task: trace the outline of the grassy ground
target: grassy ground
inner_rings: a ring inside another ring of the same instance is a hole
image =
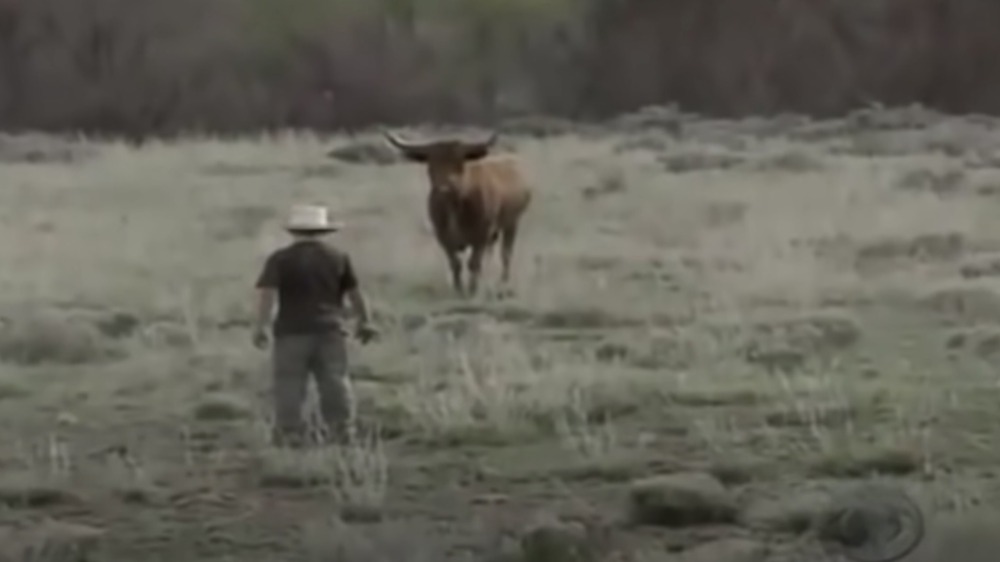
[[[636,560],[801,560],[810,545],[800,534],[821,495],[847,482],[877,476],[903,483],[932,512],[958,518],[998,503],[1000,288],[1000,131],[989,121],[899,110],[862,113],[830,123],[788,119],[723,122],[649,113],[593,129],[510,132],[504,141],[519,154],[537,189],[515,257],[514,298],[455,299],[424,213],[425,177],[417,165],[389,161],[376,137],[323,139],[302,135],[232,141],[196,140],[135,148],[97,143],[56,151],[54,139],[5,159],[0,197],[0,407],[5,414],[0,429],[0,517],[15,537],[0,548],[11,560],[42,544],[51,560],[55,542],[102,533],[94,546],[105,560],[406,560],[494,556],[561,562],[580,558],[540,553],[538,527],[581,536],[589,552]],[[336,240],[352,253],[385,333],[380,344],[352,348],[356,386],[369,441],[354,449],[286,453],[267,448],[267,357],[249,344],[250,289],[266,253],[285,241],[279,226],[285,207],[296,201],[324,201],[349,224]],[[965,531],[931,540],[911,560],[931,560],[956,544],[995,553],[988,535],[955,520],[931,526]],[[649,493],[675,508],[648,514]],[[486,274],[493,284],[499,267],[491,261]]]

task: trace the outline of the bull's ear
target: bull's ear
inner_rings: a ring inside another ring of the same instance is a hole
[[[493,146],[496,142],[498,135],[494,131],[484,142],[474,143],[466,143],[464,146],[464,152],[465,160],[469,161],[482,159],[488,155]]]
[[[464,157],[466,161],[472,161],[481,159],[487,156],[489,152],[489,148],[484,146],[476,146],[467,148],[464,152]]]
[[[429,159],[426,151],[420,149],[412,148],[408,148],[410,149],[400,150],[403,157],[410,161],[418,163],[426,163]]]

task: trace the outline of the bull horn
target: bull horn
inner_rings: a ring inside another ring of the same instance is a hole
[[[472,148],[483,149],[487,149],[491,147],[495,144],[498,139],[499,133],[493,130],[486,139],[478,142],[468,143],[468,146]]]
[[[405,141],[390,131],[384,131],[383,134],[388,141],[394,146],[402,151],[408,151],[420,149],[421,147],[420,143],[409,141]]]

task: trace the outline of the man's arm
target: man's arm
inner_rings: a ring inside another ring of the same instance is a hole
[[[272,321],[276,303],[277,303],[277,293],[276,289],[268,287],[258,287],[256,290],[256,310],[254,328],[257,331],[263,331]]]
[[[277,290],[279,283],[279,274],[276,259],[273,254],[267,260],[256,282],[256,295],[254,329],[257,333],[265,330],[272,320],[277,302]]]
[[[360,288],[357,286],[347,292],[347,297],[351,307],[358,316],[358,322],[359,326],[368,326],[370,323],[370,313],[366,298]]]
[[[341,286],[344,291],[351,309],[358,315],[358,328],[370,326],[370,312],[365,295],[361,289],[353,265],[352,261],[349,257],[345,259],[343,272],[341,278]]]

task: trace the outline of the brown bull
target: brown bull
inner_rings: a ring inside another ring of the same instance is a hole
[[[470,250],[467,265],[469,277],[468,294],[476,294],[484,256],[491,252],[497,240],[501,238],[501,281],[505,286],[509,281],[511,260],[518,231],[519,220],[531,201],[531,192],[512,157],[486,158],[497,139],[496,132],[484,141],[475,143],[450,140],[422,143],[407,142],[386,131],[385,137],[409,160],[426,164],[430,187],[428,198],[428,211],[435,235],[447,258],[454,288],[460,295],[464,293],[460,256],[466,249]]]

